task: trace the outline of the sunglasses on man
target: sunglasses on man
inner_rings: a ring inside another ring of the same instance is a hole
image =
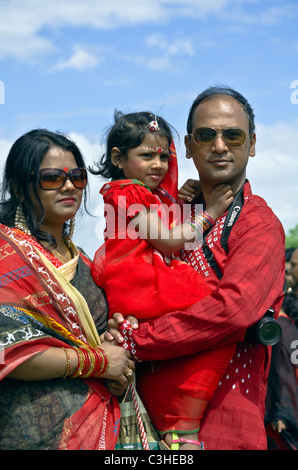
[[[67,174],[67,172],[61,169],[51,168],[44,168],[39,171],[39,184],[42,190],[53,190],[58,189],[64,186],[68,178],[77,189],[84,189],[87,184],[87,173],[86,169],[82,168],[77,168],[70,170]]]
[[[223,137],[222,138],[227,145],[233,147],[239,147],[243,145],[246,141],[247,135],[242,129],[236,128],[228,128],[219,130],[215,128],[209,127],[200,127],[196,129],[191,135],[193,136],[194,140],[198,145],[203,146],[207,146],[212,144],[219,134]]]

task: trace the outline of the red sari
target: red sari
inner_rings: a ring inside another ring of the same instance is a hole
[[[171,179],[167,176],[162,185],[154,194],[141,181],[131,180],[120,180],[105,184],[101,190],[104,198],[106,223],[105,242],[96,253],[91,268],[91,273],[96,283],[104,289],[108,300],[110,317],[116,312],[121,312],[124,316],[133,315],[140,320],[149,320],[175,310],[183,310],[207,296],[211,291],[204,279],[187,264],[178,260],[169,260],[146,240],[139,237],[131,223],[132,218],[145,207],[157,211],[163,222],[169,227],[175,223],[178,206],[175,201],[177,182],[175,178],[176,156],[173,149],[169,161]],[[197,430],[204,411],[216,388],[235,349],[229,347],[223,350],[208,352],[172,361],[162,361],[154,366],[154,372],[150,367],[150,363],[140,365],[137,377],[138,392],[155,426],[161,433],[174,430],[187,432]],[[167,207],[174,209],[169,221]]]
[[[0,449],[25,450],[45,449],[52,450],[113,450],[117,441],[120,413],[117,397],[112,397],[100,379],[57,379],[38,381],[23,381],[6,378],[9,373],[29,358],[51,347],[72,347],[90,343],[90,337],[78,314],[86,308],[80,292],[64,278],[64,284],[60,283],[61,275],[54,270],[61,264],[32,239],[23,233],[0,224],[0,360]],[[78,260],[80,270],[88,285],[89,296],[100,297],[100,292],[90,276],[90,261],[80,252]],[[97,302],[97,310],[101,309],[100,302]],[[98,317],[98,324],[103,322]],[[107,312],[102,308],[103,315]]]

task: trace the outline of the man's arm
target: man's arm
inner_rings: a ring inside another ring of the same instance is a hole
[[[186,310],[166,314],[147,323],[142,323],[137,330],[133,330],[133,339],[135,354],[139,360],[157,360],[191,354],[208,349],[222,346],[243,340],[247,329],[261,318],[270,307],[279,310],[282,300],[284,277],[284,232],[280,223],[274,215],[265,210],[258,215],[254,213],[250,216],[238,220],[231,234],[230,250],[224,270],[224,275],[214,292],[210,295]]]

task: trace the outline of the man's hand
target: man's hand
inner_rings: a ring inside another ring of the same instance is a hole
[[[124,340],[118,329],[118,325],[123,323],[125,319],[121,313],[116,313],[112,316],[114,317],[108,321],[108,329],[104,334],[104,340],[110,342],[115,341],[120,344]],[[130,323],[133,329],[137,329],[139,325],[138,321],[135,317],[131,316],[128,316],[127,319]]]
[[[277,421],[271,423],[272,428],[278,432],[279,433],[280,433],[284,430],[287,430],[287,427],[285,423],[281,420],[277,420]]]

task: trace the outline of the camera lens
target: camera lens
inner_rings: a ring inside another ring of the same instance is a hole
[[[279,323],[272,318],[264,317],[258,326],[257,335],[259,341],[263,344],[272,346],[278,343],[281,337],[282,331],[280,326]]]

